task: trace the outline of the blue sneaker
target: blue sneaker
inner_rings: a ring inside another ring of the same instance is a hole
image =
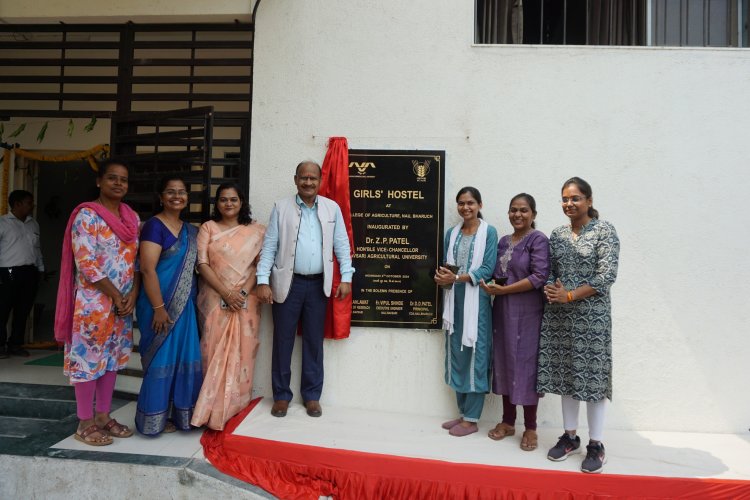
[[[557,444],[549,450],[547,457],[549,460],[556,461],[564,461],[569,455],[580,452],[580,437],[576,436],[572,438],[565,432],[559,439]]]
[[[590,442],[586,447],[587,449],[587,454],[585,459],[583,460],[581,468],[582,472],[587,473],[601,473],[603,470],[603,466],[606,462],[606,458],[604,445],[600,442],[595,444]]]

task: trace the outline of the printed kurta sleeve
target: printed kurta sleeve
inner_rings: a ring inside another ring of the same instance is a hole
[[[72,246],[74,259],[77,269],[88,282],[95,283],[107,277],[103,269],[99,267],[97,259],[99,252],[98,245],[99,223],[99,218],[93,211],[86,209],[81,209],[74,220],[71,230],[72,234]]]
[[[472,280],[472,284],[476,286],[482,279],[487,281],[491,278],[495,268],[497,257],[498,236],[496,229],[492,226],[488,226],[487,231],[486,244],[482,264],[478,269],[467,272]]]
[[[197,259],[196,266],[203,264],[210,264],[208,254],[208,248],[211,236],[210,227],[210,223],[205,223],[200,226],[197,237]]]
[[[559,270],[559,255],[555,255],[555,245],[560,238],[559,233],[560,228],[556,228],[550,235],[548,245],[549,243],[549,274],[545,284],[554,284],[560,275]],[[557,247],[559,250],[559,243]]]
[[[617,274],[619,259],[620,242],[614,226],[607,222],[600,222],[597,228],[599,235],[596,251],[597,257],[597,264],[595,274],[589,285],[595,289],[599,294],[604,295],[608,293],[610,287],[614,284]]]
[[[451,228],[445,233],[444,237],[443,252],[443,260],[442,262],[438,262],[438,266],[442,266],[446,263],[448,262],[448,255],[450,239],[450,235],[452,228]]]
[[[535,289],[539,289],[546,283],[550,273],[549,246],[549,240],[541,233],[535,233],[529,243],[530,274],[527,278]]]

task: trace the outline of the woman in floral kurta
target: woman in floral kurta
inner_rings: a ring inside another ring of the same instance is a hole
[[[125,438],[132,436],[132,431],[109,415],[117,372],[127,365],[132,346],[132,315],[138,286],[135,271],[135,264],[138,242],[139,218],[133,210],[121,201],[128,190],[128,170],[121,162],[110,160],[102,163],[97,179],[100,195],[96,201],[83,203],[74,209],[67,226],[63,246],[55,323],[55,338],[65,342],[64,371],[75,388],[79,425],[74,438],[88,445],[99,446],[112,444],[112,437]]]
[[[74,220],[72,244],[77,271],[75,281],[76,290],[73,323],[73,343],[66,345],[64,370],[73,383],[94,380],[102,376],[107,371],[116,371],[126,366],[132,349],[132,316],[118,316],[115,311],[113,300],[95,287],[94,283],[106,278],[118,289],[126,294],[133,289],[135,263],[137,252],[137,241],[130,243],[123,242],[94,210],[83,207]]]
[[[544,289],[548,304],[545,308],[541,331],[537,385],[538,392],[561,394],[565,433],[548,453],[549,460],[560,461],[580,449],[580,438],[576,436],[579,402],[586,401],[590,438],[587,453],[581,468],[583,472],[600,473],[606,460],[602,440],[606,399],[612,398],[612,363],[610,287],[614,284],[617,273],[620,243],[614,226],[598,218],[598,213],[593,207],[591,186],[580,178],[574,177],[565,182],[562,191],[562,207],[572,224],[556,228],[550,235],[550,274]]]

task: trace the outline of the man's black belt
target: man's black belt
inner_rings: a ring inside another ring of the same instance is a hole
[[[36,264],[29,264],[27,265],[18,266],[6,267],[0,267],[0,270],[4,271],[11,270],[18,270],[30,268],[36,268]]]
[[[294,273],[294,277],[301,279],[308,280],[318,280],[323,278],[324,274],[323,273],[307,275],[303,274]]]

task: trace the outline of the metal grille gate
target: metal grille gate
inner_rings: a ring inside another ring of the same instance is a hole
[[[168,173],[180,173],[189,183],[191,192],[188,219],[192,222],[204,221],[210,213],[210,202],[216,186],[224,180],[236,180],[244,190],[248,190],[254,24],[237,22],[221,24],[171,24],[65,25],[0,25],[0,117],[89,118],[111,118],[111,151],[133,165],[132,182],[127,199],[142,215],[151,215],[154,199],[155,180]]]

